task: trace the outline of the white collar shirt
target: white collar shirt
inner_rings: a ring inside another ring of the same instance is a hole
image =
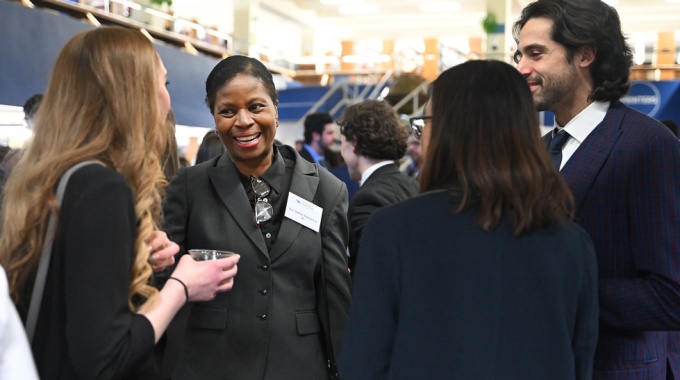
[[[582,143],[587,137],[603,120],[610,106],[610,102],[605,102],[595,101],[583,110],[563,127],[559,125],[555,118],[555,125],[559,130],[563,129],[571,135],[562,149],[562,159],[560,169],[561,170]]]
[[[384,161],[382,161],[371,166],[363,173],[361,178],[360,185],[361,187],[365,182],[375,171],[381,167],[394,163],[394,161],[388,160]]]

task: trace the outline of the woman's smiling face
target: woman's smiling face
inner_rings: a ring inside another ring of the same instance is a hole
[[[259,79],[247,74],[238,74],[216,92],[213,114],[217,133],[227,150],[232,160],[243,174],[250,175],[259,175],[257,168],[265,170],[271,165],[272,160],[273,142],[276,134],[278,109],[265,87]],[[254,173],[246,173],[251,171],[244,168],[256,169]]]

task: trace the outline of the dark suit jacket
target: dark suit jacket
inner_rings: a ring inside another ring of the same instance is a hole
[[[591,241],[583,229],[574,223],[557,226],[541,232],[514,237],[512,227],[505,218],[492,232],[485,232],[476,224],[476,216],[468,212],[453,214],[457,202],[448,192],[435,191],[377,210],[365,226],[354,283],[352,306],[346,328],[340,360],[340,379],[345,380],[416,379],[439,380],[497,380],[557,380],[590,379],[597,336],[597,289],[595,255]]]
[[[328,149],[324,153],[324,166],[329,170],[340,166],[344,164],[342,157],[339,153]],[[304,146],[300,151],[298,151],[299,155],[306,160],[311,163],[316,163],[314,159],[311,155]]]
[[[220,294],[211,302],[195,303],[190,313],[182,349],[173,379],[328,379],[320,318],[326,310],[319,310],[317,299],[321,288],[320,272],[324,267],[330,314],[330,325],[335,352],[339,352],[342,331],[350,301],[350,282],[346,261],[347,223],[346,219],[347,193],[344,185],[326,170],[303,160],[289,146],[278,146],[287,167],[295,167],[289,191],[323,208],[320,234],[287,218],[282,221],[276,242],[269,253],[261,232],[254,221],[252,209],[235,167],[227,154],[199,165],[180,170],[168,189],[165,210],[165,225],[169,238],[179,244],[182,253],[191,248],[209,248],[234,251],[241,255],[233,290]]]
[[[589,135],[561,170],[576,199],[577,222],[583,226],[593,239],[598,257],[600,313],[600,334],[595,363],[595,379],[632,379],[665,380],[666,362],[670,362],[676,379],[680,378],[680,333],[667,331],[680,329],[680,143],[665,126],[618,102],[613,102],[603,121]]]
[[[348,213],[348,219],[350,227],[349,246],[349,266],[353,274],[356,265],[362,231],[369,218],[377,209],[398,203],[416,195],[418,191],[418,186],[415,180],[400,172],[396,164],[390,164],[379,168],[373,173],[369,177],[356,193],[350,203]]]
[[[302,149],[298,151],[299,155],[306,160],[311,163],[316,163],[314,159],[304,146]]]

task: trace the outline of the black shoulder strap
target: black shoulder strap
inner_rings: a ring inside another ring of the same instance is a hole
[[[49,219],[44,242],[29,306],[26,323],[26,330],[29,341],[32,342],[34,335],[46,280],[47,273],[51,256],[52,248],[55,232],[56,219],[54,214],[51,214]],[[65,190],[70,177],[77,170],[84,166],[92,164],[97,164],[104,165],[98,161],[84,161],[73,166],[66,171],[61,178],[56,193],[57,206],[60,207],[62,202]]]

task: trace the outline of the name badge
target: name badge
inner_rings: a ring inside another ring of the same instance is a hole
[[[291,192],[288,197],[285,214],[285,217],[297,222],[306,227],[309,228],[318,233],[319,232],[322,214],[322,208],[298,196]]]

